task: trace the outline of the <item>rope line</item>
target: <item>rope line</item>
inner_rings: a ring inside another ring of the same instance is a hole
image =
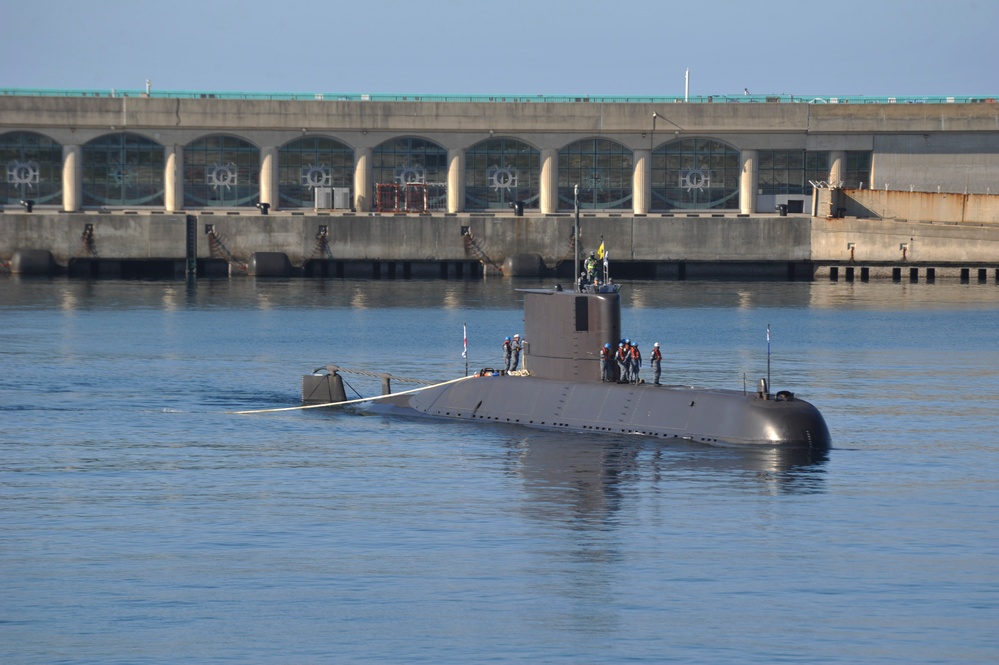
[[[487,270],[491,267],[501,275],[503,274],[503,268],[490,258],[479,245],[470,228],[468,228],[463,235],[464,240],[466,247],[466,251],[474,254],[479,261]]]
[[[388,378],[394,381],[404,382],[427,385],[432,385],[434,382],[423,380],[397,376],[361,370],[357,370],[349,369],[334,365],[330,365],[314,369],[313,374],[321,370],[325,369],[331,373],[337,372],[342,373],[347,373],[377,378]]]
[[[471,376],[466,376],[444,382],[412,389],[410,390],[367,398],[363,398],[339,402],[334,402],[321,404],[279,408],[226,412],[230,414],[243,415],[280,412],[300,410],[334,406],[342,406],[359,403],[370,402],[402,395],[410,394],[437,387],[451,384],[466,380],[475,377]]]
[[[576,242],[575,231],[574,229],[570,235],[567,252],[563,258],[556,262],[555,267],[556,269],[564,262],[568,259],[569,255],[573,253],[575,248]]]
[[[208,233],[210,252],[213,257],[220,257],[224,259],[232,270],[243,275],[249,269],[247,263],[239,261],[228,249],[224,244],[221,236],[212,225]]]
[[[315,236],[315,243],[313,251],[311,255],[303,260],[300,266],[295,266],[299,269],[304,269],[307,264],[316,257],[321,254],[331,260],[334,258],[328,238],[326,233],[319,231]]]

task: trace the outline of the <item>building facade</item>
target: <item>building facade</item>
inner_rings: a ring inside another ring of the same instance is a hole
[[[814,186],[992,194],[999,186],[999,106],[991,98],[912,103],[884,100],[798,100],[782,98],[683,101],[669,98],[634,101],[520,99],[447,101],[398,99],[231,99],[211,94],[160,95],[81,93],[56,94],[0,94],[0,158],[6,176],[0,184],[0,207],[17,207],[23,201],[68,212],[125,209],[182,210],[253,207],[266,202],[270,209],[290,211],[328,207],[316,194],[329,190],[348,192],[349,207],[360,212],[484,212],[516,206],[539,215],[573,211],[577,199],[582,210],[637,215],[669,211],[772,212],[777,204],[810,197]]]

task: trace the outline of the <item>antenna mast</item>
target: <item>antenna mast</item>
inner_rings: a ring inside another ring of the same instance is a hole
[[[580,236],[579,217],[579,187],[578,183],[574,187],[574,208],[575,212],[574,235],[574,270],[573,279],[576,286],[574,290],[579,292],[579,259]]]

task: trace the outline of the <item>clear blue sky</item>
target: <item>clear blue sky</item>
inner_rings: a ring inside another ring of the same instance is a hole
[[[685,69],[690,69],[691,95],[757,94],[906,96],[931,95],[999,95],[999,0],[370,0],[351,2],[340,0],[5,0],[0,48],[0,88],[142,89],[149,78],[155,90],[460,94],[683,95]]]

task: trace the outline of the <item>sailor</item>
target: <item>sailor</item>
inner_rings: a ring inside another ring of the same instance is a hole
[[[655,341],[650,361],[653,372],[654,385],[659,386],[660,384],[661,368],[661,363],[662,357],[659,343]]]
[[[639,374],[642,363],[642,359],[637,342],[632,345],[631,352],[631,382],[637,385],[640,383]]]
[[[605,343],[600,352],[600,358],[601,378],[602,382],[613,382],[613,369],[612,371],[613,353],[612,348],[610,343]]]
[[[624,343],[625,351],[625,366],[626,374],[624,380],[628,382],[632,382],[633,370],[634,370],[632,354],[632,345],[631,340],[626,338]]]
[[[597,276],[597,260],[594,253],[591,253],[585,262],[585,266],[586,270],[588,283],[594,283]]]
[[[504,359],[504,369],[509,372],[511,361],[512,349],[511,338],[506,336],[502,346]]]
[[[588,283],[587,274],[584,270],[580,275],[578,282],[578,292],[584,292]]]
[[[618,382],[624,382],[628,380],[628,366],[630,361],[628,351],[627,351],[624,343],[622,341],[618,346],[616,357],[618,368]]]
[[[510,371],[516,371],[519,365],[521,349],[521,340],[519,334],[515,334],[512,341],[512,358],[510,367]]]

